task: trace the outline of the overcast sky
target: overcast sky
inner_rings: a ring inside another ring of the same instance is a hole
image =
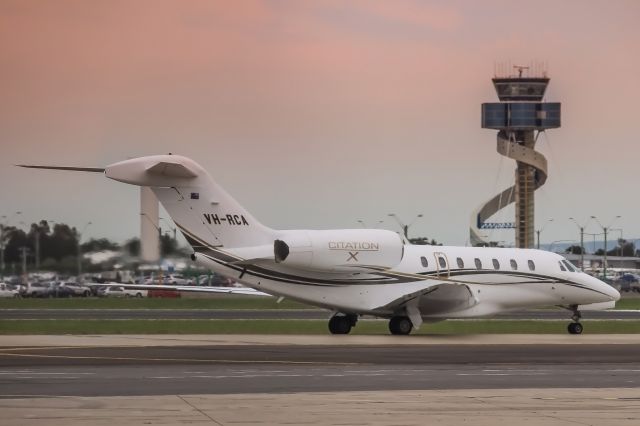
[[[638,190],[640,91],[640,1],[316,1],[57,1],[0,0],[0,216],[24,211],[13,223],[50,219],[81,227],[92,220],[85,237],[107,237],[120,241],[139,234],[138,190],[100,177],[12,168],[15,163],[102,166],[134,156],[171,152],[193,157],[260,220],[273,228],[356,228],[359,220],[397,230],[387,213],[394,212],[407,221],[423,213],[410,232],[451,244],[466,244],[471,213],[478,205],[512,183],[515,163],[495,153],[495,131],[480,129],[480,103],[497,101],[491,82],[496,63],[517,64],[546,63],[551,81],[545,100],[562,102],[562,127],[539,137],[538,147],[549,160],[549,180],[536,194],[536,228],[553,218],[542,234],[542,241],[579,238],[570,216],[582,221],[595,214],[606,224],[617,215],[625,237],[640,237],[640,194]],[[513,242],[513,231],[500,231],[492,239]],[[495,217],[499,221],[512,221],[512,209]]]

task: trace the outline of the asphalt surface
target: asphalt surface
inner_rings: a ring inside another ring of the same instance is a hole
[[[329,311],[309,309],[293,310],[278,309],[264,310],[221,310],[217,309],[209,310],[153,309],[0,309],[0,320],[13,320],[22,319],[27,320],[50,319],[85,319],[89,320],[112,319],[188,319],[192,320],[203,319],[289,319],[312,320],[327,320],[330,315]],[[570,311],[554,310],[529,310],[501,314],[491,317],[497,319],[528,319],[569,320],[571,315]],[[640,310],[612,310],[610,311],[595,311],[582,313],[584,319],[619,320],[640,320]]]
[[[542,345],[502,344],[482,345],[350,345],[278,345],[135,347],[0,347],[0,397],[31,396],[87,396],[264,393],[455,389],[558,388],[640,388],[640,344],[607,345],[585,344]]]

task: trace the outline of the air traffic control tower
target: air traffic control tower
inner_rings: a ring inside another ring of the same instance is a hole
[[[472,216],[470,231],[470,241],[472,245],[487,245],[491,243],[486,235],[487,230],[495,229],[516,228],[515,244],[519,248],[532,248],[534,244],[534,191],[545,183],[547,176],[547,159],[534,149],[539,133],[548,129],[561,127],[561,103],[547,103],[542,101],[549,81],[545,71],[529,73],[530,67],[515,66],[514,70],[516,74],[502,77],[496,76],[492,80],[500,102],[482,103],[482,128],[498,130],[497,139],[497,152],[516,161],[515,185],[506,189],[479,207]],[[499,211],[515,201],[515,222],[487,222],[489,218]]]

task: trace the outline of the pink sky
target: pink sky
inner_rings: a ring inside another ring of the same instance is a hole
[[[172,152],[195,157],[212,175],[267,225],[283,228],[356,227],[358,219],[396,229],[386,216],[391,211],[407,219],[423,212],[424,218],[415,224],[415,232],[452,244],[465,244],[470,214],[478,205],[511,182],[514,165],[495,152],[495,132],[480,129],[480,103],[497,100],[490,82],[496,61],[516,63],[548,62],[551,79],[547,100],[563,102],[563,127],[542,137],[539,147],[549,160],[549,180],[537,196],[537,219],[555,218],[542,237],[546,241],[577,238],[575,227],[566,218],[596,215],[605,221],[619,214],[626,237],[640,237],[637,134],[640,91],[640,3],[633,1],[444,2],[408,1],[253,1],[231,2],[189,1],[0,1],[0,216],[21,209],[28,223],[44,217],[80,226],[91,219],[87,234],[122,240],[138,234],[137,191],[97,177],[19,170],[10,166],[21,162],[100,166],[138,155]],[[506,232],[495,239],[512,240],[512,232]]]

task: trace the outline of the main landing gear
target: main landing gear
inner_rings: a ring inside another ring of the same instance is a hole
[[[331,334],[349,334],[352,328],[356,325],[357,321],[357,315],[350,314],[346,315],[339,315],[335,315],[329,320],[328,327]]]
[[[389,329],[392,335],[406,335],[410,334],[413,328],[413,324],[409,318],[405,316],[395,316],[390,319],[389,324]]]
[[[575,322],[569,324],[567,329],[570,334],[582,334],[583,330],[583,325],[579,322],[581,318],[581,314],[579,310],[578,311],[577,306],[573,305],[571,308],[573,312],[572,320]]]

